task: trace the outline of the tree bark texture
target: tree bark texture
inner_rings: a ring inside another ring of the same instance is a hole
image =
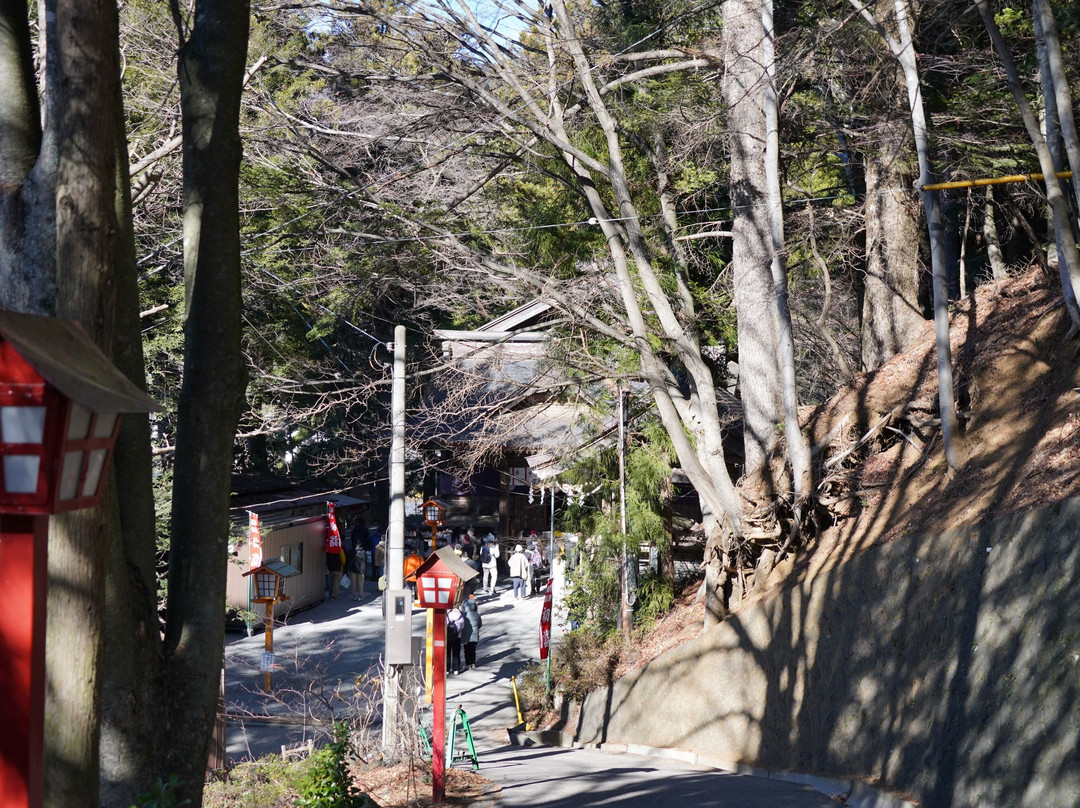
[[[163,668],[157,610],[155,516],[152,486],[151,438],[149,416],[130,413],[123,418],[113,460],[114,477],[124,483],[117,487],[117,512],[110,524],[105,604],[106,623],[102,681],[101,772],[100,805],[132,805],[153,786],[158,770],[160,735],[155,705],[167,706],[171,699],[160,689]],[[115,205],[118,227],[114,264],[116,271],[117,321],[114,362],[141,390],[145,381],[127,144],[123,132],[124,110],[120,91],[116,93],[113,108],[118,128],[115,148],[117,183]]]
[[[788,296],[787,262],[780,177],[779,106],[775,72],[775,32],[773,16],[773,0],[761,0],[761,22],[763,34],[763,65],[765,73],[765,130],[766,140],[765,165],[770,233],[770,268],[773,285],[773,298],[778,331],[778,350],[787,455],[791,469],[796,531],[800,521],[803,504],[810,495],[811,483],[810,451],[799,424],[794,342]]]
[[[1080,210],[1080,182],[1076,181],[1080,174],[1080,137],[1077,133],[1071,94],[1065,69],[1058,27],[1048,0],[1033,0],[1033,17],[1036,22],[1036,30],[1041,32],[1045,54],[1045,64],[1063,143],[1064,154],[1074,178],[1072,185],[1076,203],[1076,210]],[[1047,97],[1046,102],[1049,110],[1051,99]]]
[[[1007,276],[1007,271],[1002,251],[995,219],[996,207],[993,190],[993,186],[987,186],[985,193],[985,202],[983,224],[983,234],[994,281],[1004,280]]]
[[[50,90],[58,95],[57,111],[56,240],[57,316],[82,323],[89,336],[110,354],[115,310],[113,264],[116,224],[113,204],[115,189],[115,132],[111,116],[100,116],[101,109],[111,109],[120,75],[117,62],[118,18],[115,3],[58,3],[55,17],[57,82]],[[45,741],[45,806],[97,806],[99,776],[100,675],[104,625],[104,593],[108,518],[113,502],[113,489],[107,484],[100,507],[53,517],[50,526],[49,571],[46,654],[47,690]]]
[[[937,359],[938,397],[944,451],[949,465],[955,468],[959,462],[955,447],[959,435],[954,403],[948,300],[947,272],[943,225],[940,201],[936,192],[922,190],[934,181],[930,149],[929,124],[925,111],[912,29],[909,21],[907,0],[894,0],[892,23],[895,33],[890,32],[873,15],[867,6],[856,0],[851,1],[857,10],[881,36],[900,66],[906,86],[909,112],[919,170],[916,187],[920,192],[925,213],[931,252],[932,294]]]
[[[861,354],[863,370],[873,370],[907,348],[924,323],[919,301],[919,207],[910,194],[902,190],[911,183],[905,179],[902,169],[906,162],[906,126],[897,120],[877,129],[879,143],[864,154],[866,191],[864,217],[866,232],[866,267],[862,299]]]
[[[739,382],[744,414],[744,438],[745,450],[744,487],[759,489],[769,499],[778,481],[771,480],[767,462],[778,442],[778,427],[783,419],[781,375],[778,361],[780,338],[770,266],[771,258],[764,152],[766,78],[763,65],[763,39],[761,23],[761,0],[725,0],[723,7],[724,53],[725,76],[723,94],[728,107],[733,243],[732,273],[738,330]]]
[[[1016,65],[995,21],[987,0],[976,0],[976,6],[1005,70],[1013,96],[1039,159],[1040,170],[1044,177],[1053,178],[1055,171],[1052,157],[1020,78]],[[1066,294],[1065,298],[1071,321],[1070,338],[1080,329],[1080,308],[1077,309],[1075,293],[1080,285],[1080,252],[1074,237],[1066,198],[1058,182],[1048,181],[1046,185],[1047,200],[1052,211],[1055,233],[1062,251],[1058,257],[1063,288],[1071,288],[1073,295]]]
[[[197,1],[191,35],[180,49],[178,71],[183,122],[183,169],[184,264],[186,292],[184,373],[179,402],[169,568],[168,612],[164,648],[168,665],[166,683],[172,704],[166,723],[157,729],[170,740],[168,756],[159,762],[163,773],[180,775],[183,795],[200,804],[210,735],[215,718],[224,640],[224,610],[230,483],[235,427],[244,402],[245,378],[240,347],[240,262],[238,176],[242,150],[238,125],[249,25],[249,4],[243,0]]]
[[[55,139],[42,132],[36,81],[31,60],[31,35],[26,3],[4,0],[0,4],[0,309],[46,315],[55,313],[55,200],[53,192],[55,165],[54,154],[48,147],[55,144]],[[55,26],[47,26],[47,35],[55,37]]]

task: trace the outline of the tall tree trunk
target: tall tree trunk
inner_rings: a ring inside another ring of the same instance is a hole
[[[591,68],[578,39],[570,34],[574,28],[563,0],[553,0],[552,5],[564,44],[572,59],[591,111],[604,134],[608,157],[607,165],[598,166],[606,176],[619,211],[618,218],[611,216],[592,176],[566,147],[570,142],[562,126],[561,109],[552,122],[568,168],[581,178],[581,189],[605,235],[616,272],[620,294],[640,359],[643,378],[648,380],[658,412],[682,466],[700,495],[710,542],[726,556],[732,536],[742,532],[742,514],[725,461],[715,385],[711,370],[702,358],[696,335],[686,324],[693,315],[692,301],[685,295],[676,296],[682,311],[677,311],[665,289],[643,231],[623,161],[617,125],[594,82]],[[691,390],[689,396],[681,394],[669,368],[649,342],[650,332],[640,296],[657,321],[663,335],[685,369]],[[711,613],[723,613],[727,603],[711,602]],[[707,597],[723,599],[721,593],[714,590]]]
[[[906,128],[890,117],[889,121],[877,128],[878,142],[865,153],[866,192],[864,217],[866,232],[866,268],[862,302],[861,353],[863,370],[875,370],[893,356],[907,349],[925,321],[919,303],[919,207],[909,194],[897,190],[910,185],[910,178],[905,178],[901,167],[907,163]]]
[[[1056,176],[1056,172],[1062,171],[1065,164],[1064,146],[1058,102],[1045,31],[1048,22],[1052,25],[1053,19],[1048,7],[1035,0],[1033,14],[1040,79],[1043,93],[1044,108],[1042,117],[1043,135],[1055,173],[1044,175],[1047,186],[1055,185],[1064,196],[1063,184]],[[1057,264],[1066,306],[1069,311],[1080,311],[1076,293],[1069,280],[1065,255],[1068,248],[1062,228],[1058,227],[1051,208],[1047,212],[1048,228],[1053,234],[1053,263]],[[1074,219],[1070,214],[1068,218],[1071,235],[1075,240],[1077,232]]]
[[[157,608],[155,518],[152,478],[150,417],[142,414],[125,415],[114,451],[113,467],[116,479],[124,482],[117,489],[118,514],[109,538],[106,597],[106,624],[102,684],[101,782],[101,806],[137,804],[138,796],[149,791],[160,772],[158,768],[160,733],[157,724],[157,710],[146,705],[168,704],[167,695],[159,691],[163,668]],[[116,153],[117,189],[115,201],[118,225],[116,257],[117,332],[114,362],[141,390],[146,386],[139,306],[138,274],[133,228],[128,148],[123,130],[124,114],[121,93],[117,91],[113,107],[117,126]]]
[[[1077,133],[1068,78],[1064,67],[1058,27],[1048,0],[1033,0],[1033,16],[1041,32],[1045,53],[1045,68],[1047,72],[1066,158],[1073,175],[1072,185],[1076,202],[1075,210],[1080,211],[1080,138]],[[1049,98],[1047,98],[1047,108],[1049,108]]]
[[[988,258],[991,268],[994,281],[1003,280],[1008,276],[1002,252],[995,219],[996,211],[996,206],[994,201],[993,186],[987,186],[983,225],[983,232]]]
[[[744,488],[767,500],[772,500],[778,481],[772,479],[767,463],[777,444],[777,428],[784,416],[781,375],[778,361],[780,337],[771,272],[771,256],[764,153],[765,115],[764,107],[766,79],[763,67],[761,0],[725,0],[723,7],[724,53],[725,68],[723,94],[728,106],[733,247],[732,272],[738,330],[739,380],[744,416]]]
[[[921,191],[931,250],[933,307],[937,353],[938,397],[945,457],[950,466],[957,467],[959,460],[956,453],[957,423],[954,403],[948,299],[947,266],[940,200],[935,192],[925,190],[925,186],[933,183],[934,176],[930,156],[929,127],[923,103],[914,42],[908,16],[907,0],[893,0],[896,36],[890,34],[859,0],[852,0],[853,5],[884,39],[902,69],[907,90],[909,110],[919,168],[917,186]]]
[[[116,233],[113,118],[99,114],[110,107],[120,78],[117,59],[118,21],[116,4],[108,2],[94,4],[58,2],[56,12],[57,47],[50,58],[56,59],[59,81],[49,90],[58,94],[56,204],[56,240],[57,316],[80,322],[97,345],[111,354],[115,312],[113,258]],[[45,736],[45,806],[97,806],[99,775],[100,669],[104,624],[104,593],[108,516],[112,514],[114,490],[109,485],[98,509],[81,510],[53,518],[50,524],[49,577],[46,654],[48,676]]]
[[[250,8],[247,0],[196,0],[192,33],[180,49],[178,70],[183,124],[185,319],[184,375],[179,398],[172,510],[167,617],[164,646],[168,667],[164,683],[171,705],[162,733],[171,738],[167,756],[158,763],[164,772],[178,774],[184,784],[181,795],[200,805],[211,731],[214,725],[224,642],[224,602],[227,565],[228,515],[235,427],[244,402],[245,376],[240,347],[240,316],[241,306],[238,179],[242,150],[238,126],[248,36]],[[179,0],[173,0],[174,16],[180,20]]]
[[[794,525],[785,547],[789,544],[800,526],[802,509],[810,495],[811,483],[810,450],[799,424],[794,344],[789,306],[780,170],[778,121],[779,113],[775,73],[775,32],[773,18],[773,0],[761,0],[761,13],[763,64],[765,75],[765,168],[770,236],[770,263],[776,319],[778,326],[778,340],[785,432],[788,456],[792,471]]]

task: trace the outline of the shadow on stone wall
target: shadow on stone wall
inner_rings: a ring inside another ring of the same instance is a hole
[[[1080,708],[1076,700],[1080,658],[1080,503],[1073,501],[998,521],[979,529],[882,545],[722,624],[586,699],[577,731],[578,741],[632,743],[688,749],[718,759],[780,769],[858,778],[917,797],[925,806],[1075,806],[1080,804]]]

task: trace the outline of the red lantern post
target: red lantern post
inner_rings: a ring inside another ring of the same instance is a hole
[[[0,715],[5,716],[4,732],[0,734],[0,808],[37,808],[43,801],[44,662],[48,527],[49,514],[97,506],[118,431],[120,413],[157,411],[161,409],[118,370],[76,324],[39,316],[0,312]]]
[[[465,583],[479,574],[464,563],[451,547],[446,546],[433,553],[416,571],[418,601],[421,607],[430,610],[433,642],[432,660],[433,668],[433,719],[432,744],[433,800],[438,803],[443,801],[445,794],[445,675],[446,671],[445,648],[446,612],[458,606],[462,601]]]

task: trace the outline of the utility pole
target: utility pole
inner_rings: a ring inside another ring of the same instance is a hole
[[[621,385],[617,385],[618,405],[617,409],[618,421],[618,447],[620,510],[620,530],[622,539],[621,570],[620,578],[621,600],[620,622],[626,641],[630,639],[632,630],[634,597],[631,590],[635,582],[631,580],[630,566],[631,560],[636,566],[637,556],[628,552],[627,543],[626,495],[625,484],[625,425],[624,396]]]
[[[405,481],[405,364],[406,328],[400,325],[395,327],[393,348],[394,354],[392,384],[391,417],[392,432],[389,475],[390,493],[388,543],[386,558],[386,590],[383,598],[384,616],[389,636],[391,620],[395,618],[387,604],[390,593],[404,589],[403,563],[404,559]],[[400,714],[403,691],[401,677],[409,666],[387,664],[383,692],[383,750],[390,758],[395,759],[401,746],[400,729]]]

